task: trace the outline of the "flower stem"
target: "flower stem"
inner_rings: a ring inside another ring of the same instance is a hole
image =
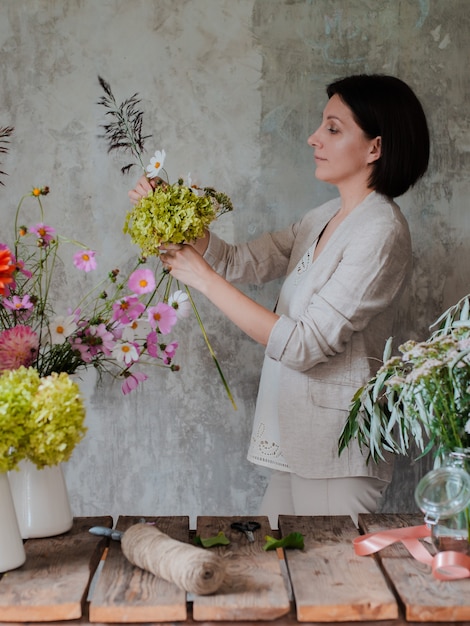
[[[185,289],[198,322],[205,341],[211,355],[214,361],[227,394],[231,402],[234,409],[237,410],[237,407],[232,394],[226,380],[212,347],[209,340],[208,336],[206,332],[201,318],[198,312],[195,304],[189,289],[185,284]]]

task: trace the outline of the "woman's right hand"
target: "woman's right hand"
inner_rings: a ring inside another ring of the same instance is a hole
[[[130,190],[128,193],[129,198],[132,204],[137,204],[142,198],[147,196],[149,192],[155,189],[156,184],[155,179],[149,179],[146,175],[142,175],[138,180],[134,189]]]

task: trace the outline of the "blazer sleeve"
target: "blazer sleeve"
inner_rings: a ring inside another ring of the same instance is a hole
[[[371,332],[368,326],[374,318],[387,310],[396,299],[410,273],[411,261],[411,245],[408,227],[398,208],[394,213],[390,207],[388,211],[367,214],[355,222],[354,228],[348,227],[346,237],[341,245],[332,238],[316,261],[319,273],[324,272],[325,263],[328,267],[324,281],[314,287],[305,302],[300,305],[298,315],[288,317],[284,315],[276,322],[268,341],[266,354],[289,368],[300,371],[306,371],[336,354],[342,353],[354,333]]]
[[[205,259],[216,272],[232,283],[242,283],[259,285],[286,275],[295,238],[295,225],[291,225],[282,231],[275,233],[267,233],[258,238],[244,244],[228,244],[211,231],[208,247],[204,255]]]
[[[312,243],[339,207],[338,199],[334,199],[317,208],[311,210],[298,221],[277,232],[265,234],[246,243],[238,244],[229,244],[221,239],[211,231],[207,250],[203,256],[215,271],[233,283],[242,283],[259,285],[284,276],[297,262],[305,251],[307,246],[307,242]],[[306,232],[307,239],[303,240]]]

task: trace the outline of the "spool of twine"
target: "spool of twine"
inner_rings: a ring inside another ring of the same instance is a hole
[[[170,537],[154,526],[138,523],[126,530],[121,540],[122,552],[131,563],[164,579],[175,584],[185,591],[199,595],[206,595],[216,592],[223,582],[225,573],[225,564],[221,557],[202,548],[181,542]]]

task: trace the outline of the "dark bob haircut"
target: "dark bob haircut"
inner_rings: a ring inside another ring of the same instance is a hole
[[[375,74],[371,75],[356,75],[337,80],[326,87],[329,99],[336,93],[351,110],[356,122],[369,139],[381,136],[381,156],[372,166],[372,170],[368,185],[380,193],[393,198],[402,195],[422,177],[428,167],[430,144],[428,126],[422,105],[410,87],[400,79],[392,76]]]

